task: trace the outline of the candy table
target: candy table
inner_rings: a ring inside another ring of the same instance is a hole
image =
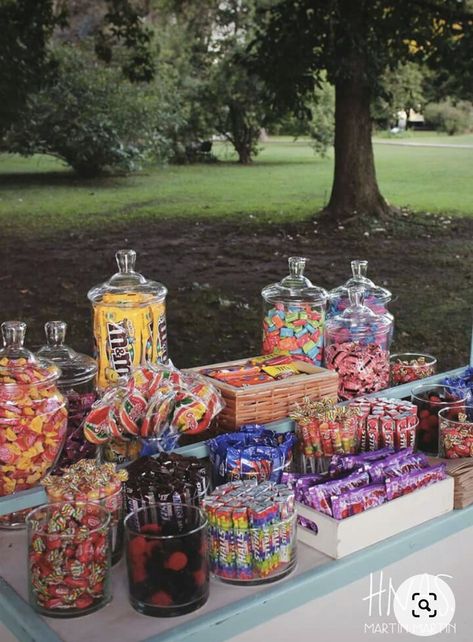
[[[36,614],[27,604],[25,532],[0,532],[0,641],[18,640],[25,642],[98,642],[104,640],[119,642],[219,642],[227,639],[236,642],[270,639],[274,642],[283,642],[309,632],[315,638],[329,642],[343,639],[342,631],[349,631],[351,641],[367,640],[363,622],[355,617],[355,612],[370,625],[367,603],[362,599],[370,591],[370,580],[376,588],[381,580],[386,584],[391,575],[397,583],[416,573],[447,573],[454,575],[457,603],[458,632],[454,639],[461,642],[471,639],[467,626],[472,624],[471,610],[465,603],[471,583],[471,564],[464,562],[468,544],[473,534],[473,507],[454,511],[342,559],[335,561],[304,545],[299,543],[297,568],[290,576],[273,584],[255,587],[235,587],[212,580],[210,598],[205,606],[193,613],[176,618],[160,619],[138,615],[128,603],[124,560],[113,569],[113,600],[110,605],[92,615],[70,620],[45,618]],[[39,503],[43,500],[42,490],[35,489],[0,501],[0,514]],[[382,392],[387,396],[403,397],[408,393],[409,385]],[[205,457],[206,446],[202,444],[180,450]],[[458,373],[460,369],[433,377],[424,381],[437,381],[445,376]],[[284,421],[273,426],[281,430],[288,429],[292,422]],[[413,638],[402,633],[394,638],[401,641]],[[379,573],[384,568],[384,581]]]

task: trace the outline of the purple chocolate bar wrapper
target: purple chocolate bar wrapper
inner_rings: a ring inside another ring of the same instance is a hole
[[[385,480],[387,499],[390,501],[408,493],[404,492],[411,486],[415,486],[408,492],[412,492],[420,488],[425,487],[442,480],[446,478],[447,474],[445,468],[445,464],[442,463],[431,467],[414,470],[399,476],[388,478]]]
[[[386,490],[383,484],[372,484],[364,487],[349,491],[339,496],[332,498],[332,512],[335,519],[340,520],[360,512],[356,504],[361,505],[363,511],[373,508],[380,505],[386,501]]]
[[[330,481],[324,484],[313,486],[308,489],[308,496],[305,498],[309,500],[309,505],[316,510],[325,514],[332,515],[331,502],[332,497],[369,484],[369,476],[367,472],[358,472],[341,479]]]
[[[337,455],[333,456],[329,466],[329,474],[332,478],[344,472],[353,471],[359,467],[362,469],[366,469],[366,465],[374,461],[380,460],[394,453],[394,449],[391,447],[386,447],[375,451],[362,453],[354,455]]]
[[[404,451],[399,451],[398,453],[379,462],[375,462],[369,469],[370,478],[372,483],[383,483],[387,477],[399,476],[412,470],[424,468],[429,466],[429,462],[426,456],[422,453],[416,453],[404,454]]]

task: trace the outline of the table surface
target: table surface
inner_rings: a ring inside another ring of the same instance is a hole
[[[165,619],[154,618],[137,614],[128,603],[124,559],[113,571],[114,598],[111,604],[94,614],[72,620],[44,618],[35,613],[27,603],[26,561],[26,533],[0,531],[0,554],[1,564],[0,591],[0,620],[22,642],[98,642],[104,639],[104,634],[115,642],[162,642],[195,640],[205,637],[206,642],[222,642],[267,620],[344,586],[368,574],[455,533],[473,525],[473,506],[460,511],[454,511],[337,561],[333,560],[303,544],[299,544],[297,568],[291,575],[275,583],[254,587],[235,587],[212,579],[210,598],[206,605],[194,613],[177,618]],[[42,501],[39,488],[0,499],[0,514],[30,506]],[[382,391],[383,396],[402,398],[409,395],[411,384]],[[425,380],[434,383],[449,374],[461,373],[462,368],[446,373]],[[281,421],[275,425],[287,430],[290,422]],[[199,451],[198,456],[205,456],[205,445],[199,445]]]
[[[93,614],[72,620],[45,618],[34,613],[27,603],[27,590],[25,561],[26,537],[24,532],[5,532],[0,535],[0,551],[3,579],[0,583],[0,615],[3,622],[23,642],[98,642],[104,640],[104,632],[115,642],[170,642],[200,639],[205,635],[206,642],[220,642],[300,605],[344,586],[368,574],[473,525],[473,506],[460,511],[454,511],[342,559],[333,560],[300,543],[298,549],[298,564],[296,570],[288,577],[272,584],[253,587],[235,587],[212,579],[210,597],[206,605],[194,613],[176,618],[164,619],[148,617],[136,613],[128,603],[124,559],[113,571],[114,598],[110,605]]]

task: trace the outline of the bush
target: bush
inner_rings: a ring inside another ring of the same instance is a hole
[[[455,104],[449,97],[445,100],[437,103],[431,103],[427,105],[424,111],[424,115],[426,122],[434,127],[451,135],[463,133],[469,131],[473,128],[473,103],[466,101],[460,101]]]
[[[29,96],[26,106],[6,136],[5,145],[8,151],[28,155],[39,153],[50,154],[63,160],[82,176],[95,176],[105,171],[130,171],[137,168],[146,155],[166,156],[168,141],[160,135],[156,127],[156,98],[149,86],[129,83],[123,76],[120,70],[100,64],[84,50],[61,47],[55,52],[59,61],[58,74],[52,85]]]

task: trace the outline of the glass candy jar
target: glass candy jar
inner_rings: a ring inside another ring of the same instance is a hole
[[[94,287],[87,293],[93,307],[93,328],[98,366],[98,388],[103,389],[109,385],[117,382],[120,377],[129,375],[133,366],[160,362],[164,363],[168,360],[165,303],[167,288],[160,283],[149,280],[134,270],[137,253],[133,250],[120,250],[115,254],[119,271],[104,283]]]
[[[287,353],[293,355],[299,359],[320,366],[322,361],[323,353],[324,329],[326,306],[328,294],[324,289],[316,286],[303,274],[306,262],[304,257],[290,257],[288,261],[290,274],[277,283],[271,284],[262,290],[264,316],[263,321],[263,343],[262,354],[281,353]]]
[[[47,343],[38,350],[37,355],[53,362],[61,369],[61,375],[58,382],[58,387],[68,400],[68,428],[65,446],[57,463],[56,470],[69,466],[81,459],[94,458],[96,447],[84,438],[81,424],[96,400],[95,383],[97,371],[97,364],[91,357],[77,352],[65,343],[67,324],[63,321],[47,321],[45,328]]]
[[[329,292],[328,318],[342,313],[350,304],[349,295],[350,288],[354,286],[364,287],[364,305],[370,308],[374,313],[387,315],[392,322],[394,317],[388,311],[386,307],[393,297],[390,291],[377,285],[367,277],[368,260],[353,260],[351,263],[352,277],[344,284],[334,289]]]
[[[0,352],[0,497],[34,487],[54,465],[61,450],[66,432],[67,424],[67,415],[66,402],[57,385],[61,372],[53,363],[35,356],[23,346],[27,324],[17,321],[9,321],[1,325],[4,347]],[[19,528],[23,526],[27,510],[19,513],[11,513],[0,518],[0,527]]]
[[[364,290],[360,287],[350,287],[349,292],[350,306],[341,314],[328,320],[325,329],[325,366],[329,369],[337,371],[339,376],[339,399],[348,399],[378,391],[389,386],[389,349],[392,326],[391,320],[385,315],[377,315],[363,303]]]

